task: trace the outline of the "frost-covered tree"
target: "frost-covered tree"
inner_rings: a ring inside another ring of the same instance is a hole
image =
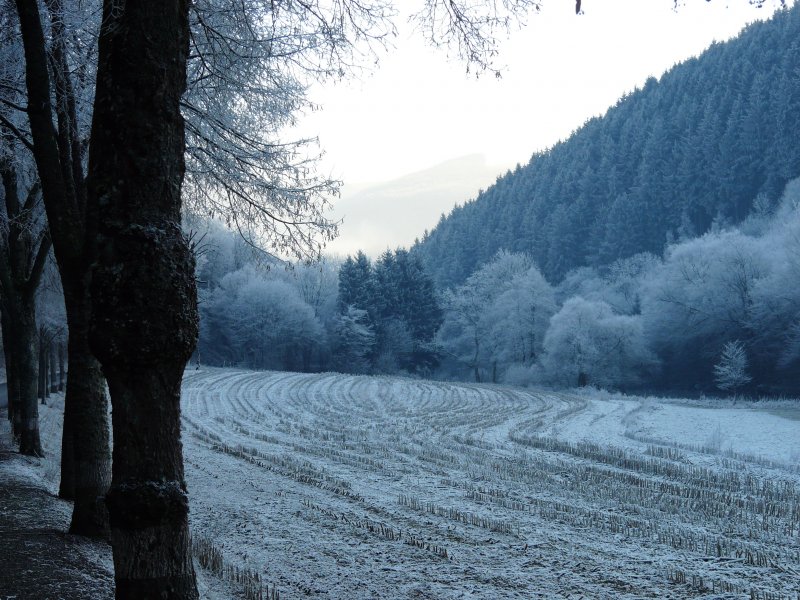
[[[400,248],[393,252],[387,251],[376,261],[373,271],[375,286],[375,296],[374,311],[378,318],[376,330],[378,350],[385,360],[386,365],[396,363],[400,369],[410,372],[428,372],[438,364],[438,359],[430,346],[442,317],[432,281],[425,271],[419,258]]]
[[[490,324],[490,334],[497,364],[504,370],[513,364],[529,366],[537,361],[542,351],[544,336],[552,316],[556,310],[553,288],[544,278],[536,266],[532,265],[526,270],[515,275],[487,309],[486,317]]]
[[[199,292],[211,290],[217,287],[224,276],[243,267],[253,258],[254,249],[250,246],[236,233],[215,219],[207,219],[191,215],[184,220],[184,228],[193,241],[196,260],[196,275]]]
[[[749,339],[754,335],[755,317],[759,290],[772,269],[769,258],[760,242],[735,230],[708,234],[671,247],[667,250],[663,264],[650,272],[642,292],[642,311],[654,346],[662,352],[674,370],[692,379],[710,371],[720,340]]]
[[[634,384],[657,367],[657,359],[648,346],[643,330],[641,316],[616,315],[609,305],[601,301],[588,301],[578,296],[567,301],[558,313],[552,317],[544,342],[543,370],[549,380],[568,386],[592,384],[602,386],[618,387]]]
[[[627,258],[618,260],[609,265],[604,276],[605,288],[601,298],[611,305],[618,314],[638,314],[641,310],[641,288],[643,279],[661,264],[661,259],[653,254],[644,252]]]
[[[558,286],[557,296],[562,303],[573,296],[580,296],[588,300],[598,300],[606,302],[619,314],[638,314],[641,309],[642,282],[661,263],[660,258],[652,254],[645,252],[626,258],[617,260],[609,265],[597,267],[580,267],[569,272]]]
[[[375,281],[373,275],[372,263],[363,251],[359,251],[355,257],[348,256],[339,268],[338,295],[338,301],[340,308],[344,313],[350,305],[371,313],[370,317],[373,321],[377,317],[375,305],[376,301]]]
[[[455,290],[446,290],[442,295],[442,303],[444,311],[444,320],[437,334],[437,342],[445,355],[455,360],[470,371],[477,382],[481,381],[481,372],[483,347],[487,334],[486,324],[483,318],[485,304],[478,288],[469,281]]]
[[[371,367],[371,362],[370,358],[374,350],[375,335],[369,323],[367,312],[351,305],[346,311],[338,316],[335,321],[332,366],[339,371],[351,373],[368,373]]]
[[[767,259],[769,267],[767,275],[760,279],[755,289],[752,313],[752,340],[748,345],[752,365],[751,374],[763,381],[765,377],[791,387],[797,368],[800,364],[800,321],[797,316],[800,312],[800,287],[792,284],[800,279],[800,180],[795,180],[788,185],[783,197],[769,225],[759,238],[759,246]]]
[[[339,262],[334,259],[324,258],[319,261],[310,264],[302,263],[293,266],[290,270],[286,270],[286,277],[297,289],[300,295],[306,303],[313,308],[316,317],[324,323],[333,319],[337,311],[338,275]]]
[[[315,316],[312,308],[302,300],[295,288],[283,281],[262,279],[257,277],[245,282],[228,308],[228,328],[245,365],[254,368],[268,368],[284,370],[309,371],[311,353],[316,345],[322,342],[323,328]]]
[[[778,367],[785,369],[794,364],[800,363],[800,319],[790,326],[785,335],[785,345],[780,354],[778,362]]]
[[[725,343],[719,358],[719,362],[714,367],[714,377],[717,387],[722,390],[735,392],[752,380],[748,373],[748,364],[746,351],[742,342],[738,340]]]
[[[373,264],[363,252],[358,252],[355,257],[348,257],[339,268],[338,302],[340,315],[346,315],[352,307],[365,311],[363,324],[375,334],[375,342],[370,360],[373,370],[380,372],[428,372],[439,363],[432,344],[433,338],[441,320],[441,312],[432,281],[425,271],[419,258],[402,249],[394,251],[387,251]]]
[[[308,371],[324,369],[331,357],[331,346],[339,342],[338,333],[341,324],[336,314],[335,273],[323,265],[299,266],[292,268],[274,266],[269,269],[249,263],[243,267],[224,275],[213,289],[206,290],[201,307],[201,329],[199,351],[203,361],[209,364],[234,364],[261,369]],[[360,323],[363,317],[359,314],[353,321]]]
[[[799,196],[796,184],[788,185],[782,201],[772,211],[772,216],[757,215],[758,224],[749,220],[742,229],[721,230],[668,247],[663,263],[652,268],[641,286],[642,310],[648,336],[665,363],[664,377],[673,382],[709,385],[713,383],[713,367],[718,358],[720,344],[738,339],[747,345],[752,375],[757,384],[792,387],[791,370],[797,363],[793,333],[800,307],[800,291],[790,283],[800,278],[800,222],[795,198]]]
[[[52,0],[44,3],[45,13],[41,16],[37,2],[18,1],[12,11],[8,2],[0,13],[3,24],[3,105],[6,116],[0,115],[0,120],[34,156],[54,251],[62,280],[69,331],[68,351],[69,375],[66,391],[62,448],[60,497],[75,500],[70,531],[84,535],[101,536],[107,534],[107,511],[102,500],[111,479],[111,454],[109,446],[107,400],[100,365],[89,348],[90,296],[89,292],[91,259],[88,251],[94,238],[88,227],[87,211],[86,162],[97,56],[96,47],[99,24],[98,6],[93,3],[77,3]]]
[[[437,340],[445,354],[468,368],[477,382],[486,378],[496,382],[511,364],[531,364],[541,350],[544,333],[550,318],[556,309],[553,290],[530,259],[526,255],[504,252],[500,252],[489,262],[467,279],[464,284],[443,294],[444,321],[437,335]]]

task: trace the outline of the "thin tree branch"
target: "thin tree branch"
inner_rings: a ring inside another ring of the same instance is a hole
[[[37,253],[35,258],[29,275],[26,284],[26,293],[32,295],[36,292],[49,254],[52,243],[49,230],[45,230],[40,241]]]
[[[8,100],[4,98],[0,98],[0,102],[11,108],[16,110],[20,112],[27,113],[27,107],[22,106]]]
[[[0,113],[0,124],[1,124],[30,151],[33,152],[34,149],[33,144],[19,129],[14,126],[15,125]]]
[[[23,206],[23,212],[32,210],[40,198],[41,184],[38,178],[36,180],[30,188],[27,195],[26,200]]]

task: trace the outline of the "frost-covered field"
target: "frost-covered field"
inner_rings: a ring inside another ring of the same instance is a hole
[[[219,551],[225,564],[258,572],[286,598],[790,598],[800,595],[800,411],[790,403],[762,405],[724,403],[723,407],[593,394],[578,396],[488,386],[326,374],[312,375],[205,369],[187,372],[184,387],[184,442],[194,535]]]

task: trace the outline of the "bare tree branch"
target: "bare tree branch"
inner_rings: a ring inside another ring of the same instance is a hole
[[[5,116],[0,113],[0,123],[21,143],[29,150],[33,152],[33,142],[9,120]]]

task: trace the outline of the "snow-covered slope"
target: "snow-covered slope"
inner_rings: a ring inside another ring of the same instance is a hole
[[[500,387],[386,378],[205,369],[187,372],[184,385],[184,440],[193,532],[219,549],[228,564],[252,569],[286,598],[670,598],[796,598],[800,567],[800,472],[796,466],[800,437],[800,413],[789,404],[762,409],[741,403],[718,408],[646,399],[538,392]]]

